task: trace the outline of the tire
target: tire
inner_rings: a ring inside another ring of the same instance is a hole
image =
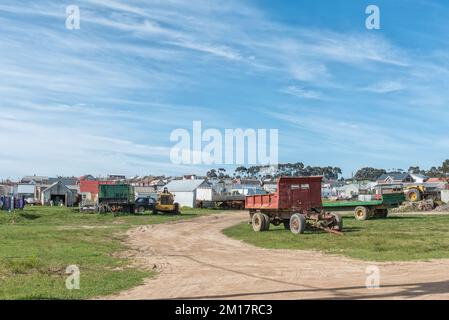
[[[335,217],[335,222],[332,227],[332,229],[338,231],[342,231],[343,229],[343,221],[342,217],[338,214],[334,213],[330,213]]]
[[[386,219],[388,216],[388,209],[381,209],[381,211],[379,215],[380,218],[382,219]]]
[[[145,212],[145,207],[143,206],[138,206],[136,210],[137,212],[142,214],[143,213]]]
[[[293,214],[290,219],[289,223],[290,227],[290,231],[294,234],[303,234],[305,230],[306,225],[306,221],[305,217],[301,214]]]
[[[406,197],[408,201],[415,202],[417,202],[421,200],[421,195],[419,190],[415,189],[411,189],[406,193]]]
[[[174,203],[174,211],[173,211],[175,215],[178,215],[180,213],[179,210],[179,205],[178,203]]]
[[[270,225],[270,219],[268,215],[264,214],[261,215],[264,217],[264,221],[265,225],[264,226],[264,230],[262,231],[269,231]]]
[[[354,213],[355,219],[360,221],[364,221],[370,218],[371,212],[371,211],[369,208],[361,206],[359,206],[355,208]]]
[[[288,230],[290,230],[290,221],[288,220],[283,220],[283,224],[285,229]]]
[[[252,218],[252,225],[253,231],[257,232],[261,232],[265,230],[265,219],[261,213],[255,213]]]

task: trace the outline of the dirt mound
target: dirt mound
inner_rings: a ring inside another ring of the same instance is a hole
[[[426,211],[430,211],[434,210],[437,206],[435,202],[431,199],[429,200],[425,200],[417,202],[407,202],[403,203],[400,207],[397,208],[392,210],[392,212],[402,213],[403,212],[407,212]]]

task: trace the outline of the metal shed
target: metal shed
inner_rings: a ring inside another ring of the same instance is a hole
[[[184,206],[193,208],[196,207],[197,193],[198,188],[211,188],[209,184],[203,179],[188,179],[184,180],[174,180],[168,183],[166,186],[169,192],[173,193],[175,197],[175,202],[179,203],[180,207]]]
[[[53,203],[55,205],[73,206],[76,199],[76,194],[70,189],[66,186],[60,181],[53,184],[47,188],[42,192],[42,205],[49,205]]]

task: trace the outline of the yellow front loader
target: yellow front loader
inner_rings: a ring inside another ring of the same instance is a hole
[[[169,192],[167,188],[164,188],[163,192],[160,192],[158,195],[157,202],[154,209],[153,210],[153,214],[157,214],[159,212],[165,213],[180,214],[179,209],[179,204],[175,202],[174,201],[174,196],[173,194]]]

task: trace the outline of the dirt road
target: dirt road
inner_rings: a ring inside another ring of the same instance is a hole
[[[247,214],[243,212],[227,212],[186,221],[141,227],[129,231],[129,244],[132,249],[128,254],[137,266],[157,269],[160,273],[154,278],[146,280],[143,285],[106,298],[111,299],[163,299],[167,298],[210,299],[308,299],[314,298],[389,299],[449,299],[449,260],[411,263],[372,263],[336,256],[332,256],[310,251],[282,250],[261,249],[227,237],[221,233],[222,229],[247,220]],[[367,269],[371,265],[377,265],[380,272],[380,289],[366,289]]]

